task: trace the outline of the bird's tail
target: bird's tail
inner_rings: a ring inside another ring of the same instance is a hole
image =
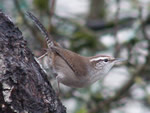
[[[26,14],[31,20],[32,18],[32,20],[41,32],[44,36],[46,39],[48,48],[50,48],[53,44],[54,46],[54,42],[52,36],[49,34],[45,28],[41,23],[31,12],[27,12]]]

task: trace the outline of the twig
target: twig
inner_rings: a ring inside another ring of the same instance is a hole
[[[117,10],[116,8],[115,21],[115,29],[114,34],[116,43],[115,46],[115,50],[114,57],[118,57],[118,56],[120,52],[120,44],[119,46],[117,31],[118,33],[118,23],[119,19],[120,7],[120,0],[116,0]]]
[[[51,0],[50,13],[50,17],[52,17],[54,13],[55,9],[55,6],[56,0]]]
[[[144,39],[147,40],[148,44],[148,47],[147,48],[150,53],[150,39],[146,31],[146,27],[143,20],[142,14],[143,8],[140,4],[139,2],[139,18],[141,25],[141,29]],[[149,53],[146,57],[146,61],[149,61],[146,63],[150,63],[150,55]]]
[[[55,6],[56,0],[50,0],[51,4],[50,2],[50,7],[49,20],[49,28],[48,29],[50,30],[48,30],[50,33],[52,26],[52,18],[54,14],[55,8]]]

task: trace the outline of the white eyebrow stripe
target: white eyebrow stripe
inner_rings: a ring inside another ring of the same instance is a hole
[[[100,57],[96,58],[92,58],[90,61],[90,62],[95,61],[101,60],[108,59],[108,57]]]

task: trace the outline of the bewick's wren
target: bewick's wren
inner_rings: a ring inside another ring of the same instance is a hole
[[[52,40],[52,38],[40,22],[34,15],[29,12],[27,12],[27,14],[33,21],[37,27],[38,27],[45,37],[47,42],[48,48],[47,53],[49,60],[49,64],[51,67],[53,72],[56,76],[57,81],[64,84],[65,85],[76,88],[80,88],[85,87],[95,82],[100,79],[109,72],[112,67],[113,67],[115,63],[123,61],[123,59],[117,59],[110,56],[102,55],[100,55],[89,57],[82,56],[69,50],[63,48],[59,46],[59,44]]]

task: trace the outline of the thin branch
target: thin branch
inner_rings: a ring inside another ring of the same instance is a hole
[[[145,22],[144,23],[142,14],[143,8],[139,2],[138,6],[139,4],[139,18],[141,25],[141,29],[144,39],[147,40],[148,44],[148,47],[147,48],[150,53],[150,38],[147,33],[146,30],[146,25],[144,24]],[[148,63],[150,63],[150,55],[149,53],[146,57],[147,64]]]
[[[56,0],[51,0],[50,13],[50,17],[52,17],[54,13],[55,9],[55,6]]]
[[[120,7],[120,0],[116,0],[116,5],[117,5],[115,17],[115,28],[114,33],[116,45],[115,43],[115,50],[114,57],[118,57],[118,56],[120,52],[120,48],[121,50],[120,45],[118,41],[118,34],[117,36],[118,30],[118,23],[119,19]]]
[[[49,26],[48,31],[50,32],[52,28],[52,18],[54,14],[55,10],[55,8],[56,0],[50,0],[50,7],[49,20]]]

